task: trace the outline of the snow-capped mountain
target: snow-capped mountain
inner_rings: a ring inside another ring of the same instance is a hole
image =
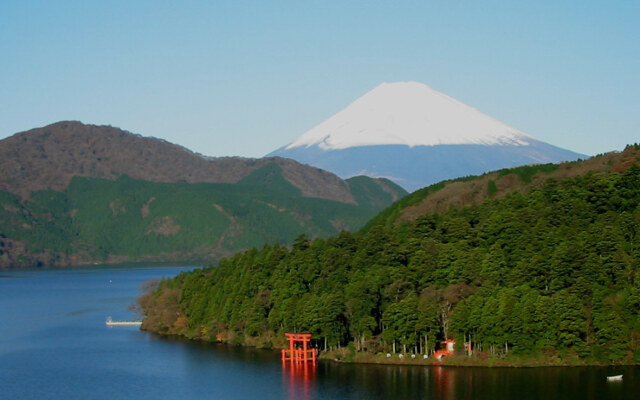
[[[389,178],[410,191],[446,179],[479,174],[497,169],[527,164],[555,162],[578,159],[586,156],[544,143],[422,83],[416,82],[382,83],[355,101],[344,109],[302,135],[290,144],[272,152],[268,156],[282,156],[331,171],[344,178],[359,175]]]

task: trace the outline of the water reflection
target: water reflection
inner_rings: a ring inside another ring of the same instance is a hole
[[[432,370],[434,379],[434,390],[437,398],[448,399],[455,399],[455,389],[454,382],[456,379],[456,371],[451,369],[440,366],[435,366],[430,370]]]
[[[303,363],[289,362],[283,361],[282,366],[283,386],[288,389],[289,399],[295,400],[299,399],[306,400],[316,397],[315,396],[316,364],[311,362]]]
[[[186,357],[182,360],[173,358],[171,370],[183,382],[182,391],[185,399],[198,398],[204,393],[213,398],[308,399],[327,400],[376,399],[481,400],[507,399],[528,400],[556,400],[637,399],[640,392],[640,367],[540,368],[493,368],[344,364],[320,359],[317,364],[281,362],[279,352],[214,344],[203,344],[191,342],[177,343],[173,340],[155,339],[162,342],[163,346],[153,345],[154,353],[174,350]],[[607,383],[606,375],[624,374],[623,382]],[[168,356],[162,353],[161,360]],[[145,370],[155,370],[147,366]]]

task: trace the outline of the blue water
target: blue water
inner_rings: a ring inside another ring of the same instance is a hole
[[[136,314],[128,309],[139,294],[139,285],[149,279],[173,276],[188,267],[150,267],[146,268],[101,268],[81,270],[51,270],[0,273],[0,399],[414,399],[640,399],[640,367],[502,369],[382,366],[372,365],[347,365],[321,361],[316,367],[283,367],[276,352],[264,351],[163,339],[133,327],[107,327],[104,322],[109,315],[115,320],[137,319]],[[605,376],[624,373],[624,382],[607,383]]]

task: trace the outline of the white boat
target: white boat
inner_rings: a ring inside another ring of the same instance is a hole
[[[607,376],[607,381],[611,382],[612,381],[622,381],[623,375],[616,375],[614,376]]]

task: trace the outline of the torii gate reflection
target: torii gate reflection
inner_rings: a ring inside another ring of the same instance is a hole
[[[316,372],[316,363],[283,363],[283,386],[288,389],[289,399],[302,400],[311,399],[315,388]]]

